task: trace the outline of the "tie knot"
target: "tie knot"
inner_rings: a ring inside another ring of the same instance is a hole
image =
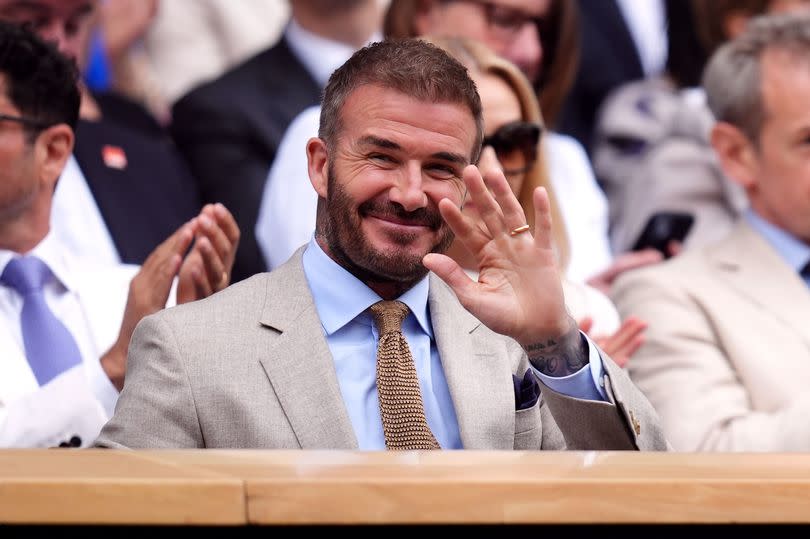
[[[410,309],[405,304],[399,301],[394,300],[392,301],[380,301],[370,307],[376,325],[380,334],[383,335],[393,332],[401,332],[402,324]]]
[[[23,296],[32,292],[40,291],[45,283],[51,275],[51,271],[43,261],[33,256],[26,256],[12,259],[6,266],[0,278],[0,282],[13,288]]]

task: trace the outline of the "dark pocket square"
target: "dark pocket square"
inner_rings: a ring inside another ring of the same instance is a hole
[[[516,410],[521,410],[530,408],[536,404],[540,395],[540,387],[530,367],[522,379],[513,374],[513,380],[515,395]]]

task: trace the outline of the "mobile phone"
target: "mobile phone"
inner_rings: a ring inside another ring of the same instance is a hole
[[[658,249],[667,259],[671,256],[668,246],[671,241],[683,242],[687,236],[694,222],[694,218],[692,214],[685,212],[659,212],[652,215],[648,221],[634,246],[632,250],[640,250],[648,248]]]

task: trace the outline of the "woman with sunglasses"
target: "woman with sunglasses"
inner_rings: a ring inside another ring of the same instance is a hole
[[[533,227],[532,194],[538,185],[546,188],[551,204],[552,230],[560,266],[564,275],[569,260],[570,244],[553,185],[548,176],[546,158],[542,142],[543,123],[539,107],[530,83],[516,66],[498,56],[483,44],[462,38],[427,38],[465,65],[476,84],[482,101],[485,136],[478,165],[482,172],[500,167],[523,207],[529,223]],[[587,284],[565,279],[563,285],[567,305],[572,315],[580,324],[616,362],[623,365],[642,343],[642,334],[646,326],[642,321],[631,317],[620,326],[618,313],[610,300],[601,292]],[[477,275],[476,260],[456,241],[447,252],[471,275]],[[470,216],[477,215],[475,206],[468,202],[462,210]]]

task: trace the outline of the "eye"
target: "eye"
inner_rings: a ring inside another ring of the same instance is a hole
[[[368,159],[369,159],[379,164],[383,164],[390,165],[396,163],[396,160],[391,156],[386,154],[378,153],[373,153],[368,155]]]
[[[65,27],[65,34],[71,37],[76,35],[80,29],[81,21],[77,19],[71,19],[66,22]]]
[[[460,177],[459,171],[454,167],[449,165],[436,163],[427,165],[426,169],[432,177],[443,180],[455,179]]]
[[[48,17],[35,17],[30,20],[25,22],[25,25],[35,32],[41,31],[49,26],[51,21]]]

